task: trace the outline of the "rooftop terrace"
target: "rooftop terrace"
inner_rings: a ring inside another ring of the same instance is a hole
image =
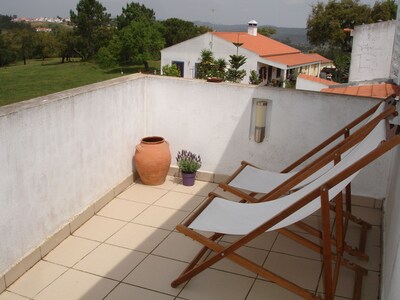
[[[56,299],[60,300],[83,299],[244,299],[250,300],[263,299],[302,299],[288,291],[228,261],[221,262],[178,288],[172,288],[170,284],[189,262],[201,246],[174,230],[175,226],[194,211],[211,191],[226,195],[213,183],[198,181],[194,187],[185,187],[180,183],[180,179],[170,176],[163,185],[153,187],[143,185],[139,182],[131,185],[92,217],[6,290],[0,297],[1,300],[10,299]],[[240,253],[317,294],[322,292],[322,259],[320,255],[275,232],[265,234],[242,249]],[[367,249],[371,256],[370,261],[360,263],[370,271],[364,279],[362,299],[377,299],[379,290],[380,242],[380,209],[355,205],[352,209],[374,225],[369,235]],[[342,269],[335,299],[351,299],[353,290],[353,274],[350,270]],[[352,225],[350,229],[348,239],[353,246],[358,245],[359,226]],[[319,227],[321,219],[318,212],[305,220],[309,224]],[[373,206],[375,202],[370,199],[359,199],[355,203]],[[225,236],[220,243],[225,244],[231,241],[233,237]],[[300,231],[306,237],[307,233]]]
[[[0,169],[0,233],[2,237],[0,250],[0,299],[60,299],[64,296],[68,299],[123,299],[134,294],[139,299],[263,299],[298,299],[294,295],[245,271],[225,263],[219,264],[176,289],[172,289],[169,285],[194,253],[197,246],[174,230],[174,226],[188,216],[220,182],[238,166],[241,160],[247,160],[270,170],[280,170],[376,103],[376,99],[232,84],[217,84],[200,81],[141,75],[125,77],[0,108],[0,165],[5,167]],[[365,266],[370,272],[364,280],[362,299],[395,299],[400,293],[396,283],[399,274],[396,262],[399,240],[400,224],[396,217],[400,209],[394,199],[400,198],[399,163],[400,152],[398,148],[364,169],[352,184],[355,214],[368,220],[374,225],[368,236],[367,253],[371,258]],[[172,176],[163,186],[151,187],[135,182],[134,148],[143,136],[160,135],[169,140],[172,156],[184,148],[202,155],[203,163],[199,180],[193,188],[185,188]],[[284,276],[297,278],[299,284],[314,292],[321,292],[321,261],[320,256],[301,248],[277,233],[270,233],[245,248],[244,255],[281,272]],[[254,102],[260,99],[268,101],[266,139],[261,144],[254,141]],[[344,268],[337,291],[338,299],[350,299],[352,280]],[[347,239],[356,243],[356,228],[352,228]],[[307,220],[317,226],[319,218],[318,213]],[[380,226],[384,229],[381,243]],[[381,215],[382,202],[385,214]],[[228,237],[222,243],[231,242]]]

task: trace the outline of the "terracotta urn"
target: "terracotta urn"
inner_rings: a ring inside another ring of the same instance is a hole
[[[134,159],[136,168],[142,182],[147,185],[159,185],[165,182],[166,177],[168,173],[171,162],[171,155],[169,145],[167,141],[163,137],[155,136],[150,136],[142,139],[140,143],[136,146],[135,157]]]

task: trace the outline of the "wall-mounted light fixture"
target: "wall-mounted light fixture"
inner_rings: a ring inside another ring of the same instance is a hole
[[[267,109],[267,101],[256,101],[255,122],[255,129],[254,138],[255,142],[260,143],[264,140],[265,136],[266,125]]]

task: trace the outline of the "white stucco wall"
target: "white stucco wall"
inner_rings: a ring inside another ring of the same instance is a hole
[[[130,80],[126,78],[68,91],[0,108],[0,237],[0,275],[21,258],[97,199],[113,188],[132,173],[132,160],[135,145],[145,132],[144,122],[145,106],[143,99],[145,80]]]
[[[399,162],[400,158],[400,147],[397,147],[393,155],[391,178],[389,189],[384,208],[383,229],[383,251],[382,274],[381,299],[386,300],[395,300],[400,299],[400,229],[400,200],[400,166]]]
[[[378,23],[356,26],[352,32],[353,38],[353,45],[351,57],[351,61],[349,78],[349,82],[353,82],[377,79],[386,79],[390,77],[395,29],[396,21],[387,21]]]
[[[398,6],[397,17],[395,35],[393,50],[391,69],[391,77],[397,85],[400,85],[400,0],[398,0]]]
[[[321,89],[327,88],[330,86],[325,84],[309,80],[299,77],[297,77],[296,84],[296,89],[299,90],[318,91],[318,92],[322,90]]]
[[[239,164],[241,160],[248,160],[262,167],[272,170],[280,170],[373,105],[377,100],[266,87],[210,82],[144,75],[126,77],[36,99],[27,102],[0,108],[0,204],[0,275],[69,220],[132,173],[132,161],[135,145],[145,135],[162,135],[169,141],[173,158],[179,149],[188,149],[202,156],[203,163],[202,170],[229,175]],[[353,185],[353,193],[380,198],[386,195],[388,160],[383,158],[374,163],[357,177]],[[255,99],[268,99],[267,138],[263,143],[255,143],[250,136],[252,105]]]
[[[170,141],[172,152],[176,154],[179,149],[190,149],[204,157],[202,170],[224,174],[230,174],[242,160],[251,161],[260,166],[275,171],[281,170],[289,164],[372,106],[377,101],[370,98],[350,97],[269,87],[256,87],[244,85],[221,83],[210,83],[194,80],[176,80],[164,77],[160,79],[152,77],[148,80],[147,99],[149,106],[153,107],[152,115],[147,124],[148,134],[160,134]],[[357,177],[353,185],[353,193],[361,195],[382,198],[386,195],[386,186],[388,161],[384,158],[376,162],[368,169]],[[249,139],[252,99],[264,99],[271,100],[268,109],[270,126],[267,130],[268,140],[258,144]]]

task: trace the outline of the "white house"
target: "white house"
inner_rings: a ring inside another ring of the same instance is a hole
[[[291,74],[298,73],[303,73],[309,75],[317,76],[324,65],[331,61],[318,54],[304,54],[299,50],[267,37],[257,34],[257,21],[250,21],[248,24],[248,32],[210,32],[161,50],[161,66],[167,65],[176,64],[181,71],[181,76],[187,78],[196,78],[197,71],[200,60],[200,54],[203,49],[208,49],[212,51],[216,59],[222,58],[228,61],[230,55],[235,54],[243,55],[247,58],[246,63],[243,67],[247,74],[242,83],[248,83],[250,71],[255,70],[263,80],[263,84],[268,84],[274,81],[285,81]]]
[[[296,83],[296,89],[302,90],[317,91],[321,91],[321,89],[329,88],[330,86],[337,85],[338,83],[325,79],[314,76],[304,74],[300,74],[297,78]]]

